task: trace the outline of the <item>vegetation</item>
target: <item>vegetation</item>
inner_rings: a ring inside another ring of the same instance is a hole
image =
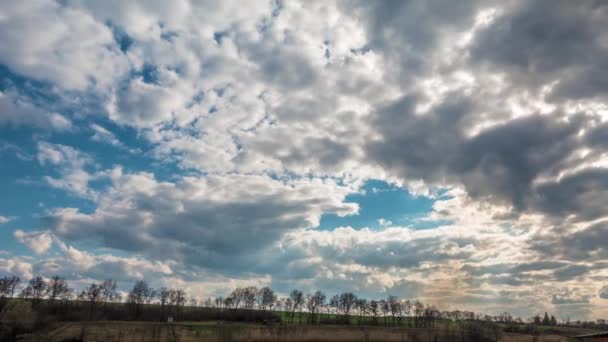
[[[110,279],[99,283],[93,283],[79,292],[72,289],[64,278],[55,276],[48,280],[37,275],[24,284],[17,276],[0,277],[0,340],[12,340],[18,334],[44,328],[56,322],[101,321],[146,321],[150,322],[183,321],[225,321],[262,323],[266,325],[351,325],[443,329],[446,335],[454,335],[451,329],[457,328],[459,334],[491,336],[496,340],[502,331],[537,334],[540,327],[569,326],[569,322],[558,323],[554,316],[545,313],[543,319],[539,314],[525,322],[520,318],[514,318],[508,313],[490,316],[467,311],[442,311],[431,305],[426,305],[417,300],[408,300],[390,296],[381,300],[371,300],[360,298],[351,292],[340,293],[328,298],[321,290],[307,294],[295,289],[286,297],[281,298],[269,287],[258,288],[254,287],[235,288],[225,297],[207,298],[202,301],[188,295],[183,289],[165,288],[153,289],[144,281],[137,281],[127,295],[123,295],[118,291],[116,281]],[[608,329],[605,320],[594,324],[586,323],[586,327]]]

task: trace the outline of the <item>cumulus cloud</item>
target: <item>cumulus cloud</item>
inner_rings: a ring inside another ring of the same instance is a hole
[[[32,126],[38,128],[61,131],[66,131],[73,128],[72,122],[64,116],[60,114],[48,111],[30,102],[28,98],[20,95],[13,91],[4,92],[0,90],[0,126],[4,125],[13,126]]]
[[[41,231],[25,232],[21,230],[16,230],[14,233],[14,237],[17,241],[26,245],[33,251],[37,254],[42,254],[47,252],[51,248],[53,241],[52,235],[47,231]]]
[[[20,257],[13,257],[8,259],[4,258],[0,258],[0,270],[5,273],[12,274],[18,276],[22,279],[31,279],[33,272],[33,268],[31,263]]]
[[[12,219],[11,217],[1,216],[0,214],[0,224],[2,224],[10,222]]]
[[[286,231],[317,226],[321,215],[328,212],[345,215],[354,213],[358,208],[354,203],[343,203],[344,197],[352,190],[329,180],[278,180],[265,176],[211,176],[203,178],[186,177],[174,182],[160,182],[147,173],[117,175],[111,188],[99,196],[97,209],[92,214],[85,214],[74,208],[58,209],[46,219],[55,234],[66,239],[77,240],[95,237],[101,241],[104,246],[136,252],[144,252],[157,258],[168,257],[207,267],[222,268],[238,267],[257,262],[251,257],[279,239]],[[122,229],[126,225],[133,229]]]
[[[90,86],[109,86],[120,73],[126,70],[126,61],[119,50],[114,44],[111,30],[101,22],[97,21],[89,14],[53,1],[36,2],[2,6],[4,15],[0,21],[0,40],[11,49],[4,49],[0,54],[0,61],[17,72],[33,78],[52,82],[66,89],[83,90]]]

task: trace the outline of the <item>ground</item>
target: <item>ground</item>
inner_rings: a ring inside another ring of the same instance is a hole
[[[559,331],[537,336],[522,334],[504,333],[499,336],[472,334],[463,337],[462,332],[444,327],[432,329],[417,328],[401,328],[358,326],[337,326],[285,325],[267,326],[263,325],[220,322],[188,322],[172,323],[140,322],[123,322],[102,321],[104,322],[72,323],[59,324],[47,331],[34,335],[23,336],[24,341],[96,341],[144,342],[169,341],[189,342],[194,341],[303,341],[430,341],[469,341],[544,342],[570,341],[566,334],[558,335]]]

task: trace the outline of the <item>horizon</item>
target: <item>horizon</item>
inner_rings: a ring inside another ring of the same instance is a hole
[[[603,77],[608,70],[608,3],[561,1],[312,1],[138,1],[51,0],[0,3],[0,276],[16,275],[27,281],[35,276],[63,276],[76,290],[113,278],[124,294],[140,279],[152,286],[180,288],[198,299],[225,296],[236,287],[268,286],[284,297],[295,288],[309,294],[321,289],[327,296],[348,291],[367,299],[385,299],[390,295],[434,305],[443,310],[462,310],[492,314],[507,312],[525,319],[545,312],[574,320],[608,319],[608,84]]]

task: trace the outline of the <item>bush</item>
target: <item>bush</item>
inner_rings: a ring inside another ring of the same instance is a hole
[[[37,314],[32,309],[31,303],[27,301],[17,300],[12,300],[4,306],[0,314],[0,340],[13,340],[17,334],[28,333],[33,331],[36,322]]]

